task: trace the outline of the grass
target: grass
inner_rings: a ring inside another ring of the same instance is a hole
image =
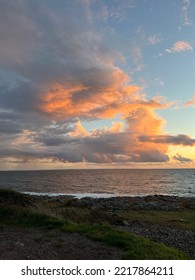
[[[17,192],[13,190],[4,189],[0,189],[0,205],[15,205],[26,206],[32,203],[32,198],[25,194]]]
[[[33,206],[31,197],[12,191],[0,190],[0,225],[12,225],[26,227],[43,227],[49,229],[57,229],[68,232],[81,234],[93,240],[103,242],[111,246],[122,248],[123,252],[123,259],[149,259],[172,259],[176,260],[183,259],[189,259],[185,253],[180,251],[152,241],[146,238],[140,237],[127,232],[114,229],[111,225],[105,224],[102,213],[94,224],[95,217],[97,217],[98,213],[89,212],[89,209],[72,208],[68,207],[62,207],[59,211],[56,203],[53,207],[51,203],[41,203],[39,202]],[[173,218],[175,214],[170,215],[166,212],[165,214],[156,211],[156,214],[149,210],[147,211],[139,211],[127,213],[124,213],[124,217],[128,219],[134,219],[166,222]],[[191,222],[192,215],[190,214],[184,217],[187,219]],[[80,222],[78,223],[80,217],[83,217]],[[67,216],[66,213],[70,213]],[[108,218],[106,217],[106,223]],[[28,204],[28,199],[29,201],[29,207]]]
[[[156,223],[165,225],[169,226],[169,225],[177,227],[183,229],[195,230],[195,210],[193,209],[183,209],[179,211],[172,211],[152,210],[140,210],[122,213],[121,218],[128,221],[133,221],[138,220],[143,222]]]
[[[22,207],[14,206],[8,206],[4,207],[0,207],[0,223],[6,225],[26,226],[29,227],[40,227],[55,228],[63,225],[63,222],[58,219],[51,217],[47,215],[36,212],[30,209],[26,209]]]
[[[104,242],[109,245],[118,247],[122,248],[124,252],[123,255],[123,259],[134,259],[147,260],[151,259],[162,260],[166,259],[167,260],[175,259],[179,260],[184,259],[188,259],[187,255],[184,253],[175,249],[170,248],[162,244],[157,243],[145,238],[134,235],[124,231],[115,230],[109,226],[101,225],[93,225],[65,224],[62,229],[69,232],[76,232],[84,235],[93,240],[98,241]]]

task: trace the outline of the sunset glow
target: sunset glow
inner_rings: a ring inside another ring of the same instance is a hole
[[[195,162],[195,56],[194,52],[195,44],[194,30],[195,18],[195,5],[194,1],[116,0],[100,0],[47,1],[3,0],[0,4],[0,36],[1,40],[0,51],[0,169],[43,169],[76,168],[195,168]]]

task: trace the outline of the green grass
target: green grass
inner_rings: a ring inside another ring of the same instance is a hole
[[[178,259],[188,259],[187,255],[182,252],[168,247],[162,244],[157,243],[145,238],[134,235],[124,231],[115,230],[109,226],[97,225],[91,225],[65,224],[62,229],[69,232],[76,232],[84,235],[91,239],[98,241],[104,242],[109,245],[118,247],[122,248],[124,252],[123,255],[123,259],[137,259],[144,260],[151,259],[162,260],[167,259],[165,260]]]
[[[184,229],[195,230],[195,210],[193,209],[183,209],[179,211],[172,211],[152,210],[139,210],[128,212],[126,212],[121,214],[121,218],[130,222],[131,221],[136,220],[145,222],[156,223],[165,225],[169,226],[173,226]]]

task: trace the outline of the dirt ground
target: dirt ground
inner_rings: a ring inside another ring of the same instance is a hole
[[[32,260],[86,260],[100,259],[107,260],[121,259],[122,252],[119,248],[111,247],[103,243],[90,240],[85,237],[75,233],[70,233],[62,232],[58,230],[52,230],[33,228],[27,228],[8,226],[2,226],[0,229],[0,260],[23,260],[27,259]]]

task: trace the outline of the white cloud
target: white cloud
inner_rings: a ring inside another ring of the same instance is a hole
[[[189,17],[188,12],[191,2],[191,0],[183,0],[182,12],[183,24],[183,25],[188,26],[192,25],[192,23]]]
[[[159,34],[155,34],[148,37],[148,43],[151,45],[155,45],[163,40],[161,36]]]
[[[158,77],[154,79],[154,85],[164,86],[164,81],[159,77]]]

